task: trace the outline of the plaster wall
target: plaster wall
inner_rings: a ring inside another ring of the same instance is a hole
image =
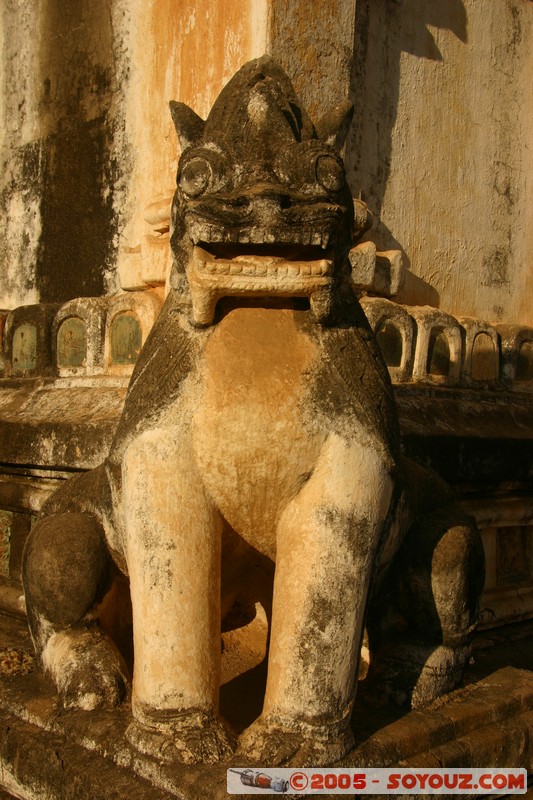
[[[179,146],[169,111],[169,99],[179,100],[188,104],[202,117],[206,117],[214,100],[223,86],[243,63],[264,53],[266,46],[266,22],[267,0],[234,0],[230,3],[222,3],[217,0],[181,0],[178,10],[175,0],[137,0],[129,4],[130,14],[128,41],[130,56],[130,74],[125,88],[125,121],[130,137],[133,160],[126,202],[131,215],[122,233],[118,257],[120,273],[134,285],[135,256],[141,252],[141,239],[150,230],[145,219],[147,207],[160,203],[162,223],[168,215],[179,155]],[[168,252],[168,239],[164,246]]]
[[[113,293],[121,288],[120,275],[122,263],[140,255],[142,237],[151,229],[145,222],[146,206],[171,196],[179,151],[168,108],[170,98],[187,102],[205,116],[222,86],[245,61],[266,51],[266,0],[234,0],[229,4],[213,0],[136,0],[81,0],[77,4],[53,0],[6,2],[0,11],[1,72],[0,109],[2,175],[0,179],[0,309],[35,302],[62,302],[74,297]],[[123,288],[138,288],[132,275]],[[158,258],[158,252],[152,250],[145,261]],[[126,263],[126,272],[132,273],[132,263]],[[137,282],[146,289],[146,279]]]
[[[349,95],[353,55],[354,33],[356,14],[356,0],[270,0],[268,22],[268,49],[289,75],[299,97],[315,122],[335,105],[346,100]]]
[[[0,308],[35,302],[63,302],[73,297],[105,294],[162,283],[169,262],[168,240],[157,238],[166,225],[179,149],[168,110],[168,99],[181,99],[205,116],[223,84],[246,61],[269,50],[286,69],[314,120],[349,95],[357,108],[347,148],[348,173],[354,194],[362,193],[378,219],[371,236],[382,250],[402,248],[410,275],[398,300],[408,304],[430,303],[457,315],[476,315],[491,321],[533,323],[533,271],[528,260],[532,243],[533,150],[530,146],[533,108],[533,4],[528,0],[497,0],[487,4],[469,0],[311,0],[183,0],[177,8],[176,0],[83,0],[73,5],[54,0],[24,0],[3,3],[0,13],[0,154],[2,165],[0,180]]]
[[[361,191],[379,220],[371,236],[383,250],[400,246],[413,277],[407,281],[399,302],[435,305],[455,314],[474,315],[490,321],[533,323],[533,270],[531,262],[533,239],[533,182],[532,157],[533,87],[533,4],[527,0],[500,0],[486,4],[472,0],[453,0],[444,4],[438,0],[358,0],[353,79],[356,119],[348,149],[349,169],[354,191]]]
[[[0,43],[2,55],[0,59],[0,78],[2,90],[0,97],[0,128],[1,184],[2,196],[0,222],[0,236],[2,243],[0,254],[0,307],[9,308],[24,303],[38,302],[39,294],[35,286],[33,263],[38,246],[41,224],[39,194],[33,181],[33,186],[26,184],[25,177],[31,170],[29,164],[31,149],[31,120],[34,116],[37,103],[37,91],[34,80],[37,57],[34,49],[20,48],[23,40],[38,41],[40,37],[38,21],[42,4],[22,0],[16,9],[6,4],[0,10]],[[16,86],[17,92],[9,91]]]
[[[119,23],[124,16],[121,0],[116,0],[112,7],[104,0],[81,0],[75,4],[52,0],[25,0],[4,3],[0,12],[3,32],[2,69],[3,136],[1,154],[1,262],[0,305],[6,308],[22,303],[63,301],[72,297],[101,294],[114,289],[113,244],[119,225],[119,200],[128,166],[128,150],[123,146],[119,154],[116,146],[123,143],[119,87],[124,77]]]

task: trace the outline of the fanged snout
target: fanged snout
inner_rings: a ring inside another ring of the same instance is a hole
[[[344,217],[345,209],[337,204],[324,202],[283,203],[283,196],[272,192],[258,192],[248,201],[227,198],[190,203],[185,215],[188,235],[193,243],[193,256],[187,272],[192,298],[193,322],[198,325],[212,325],[217,301],[224,296],[309,298],[311,310],[317,319],[323,319],[329,314],[333,281],[333,252],[340,219]],[[224,225],[219,220],[222,209],[225,215]]]
[[[292,243],[286,245],[262,243],[258,244],[215,243],[202,241],[194,246],[192,260],[187,271],[192,299],[193,322],[198,325],[212,325],[217,301],[226,296],[265,297],[300,297],[309,298],[311,310],[319,320],[329,313],[331,292],[333,281],[333,261],[320,245]]]

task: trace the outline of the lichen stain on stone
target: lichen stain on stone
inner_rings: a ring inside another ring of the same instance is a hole
[[[11,533],[11,528],[13,520],[13,513],[8,511],[2,510],[0,513],[0,573],[8,577],[9,573],[10,547]]]
[[[57,338],[57,361],[59,367],[71,368],[78,367],[85,365],[87,356],[87,327],[83,320],[73,317],[66,320],[61,326],[58,331]]]
[[[89,122],[80,120],[49,136],[42,144],[45,154],[45,168],[43,176],[42,233],[36,280],[42,302],[63,301],[78,296],[98,296],[104,293],[103,275],[111,255],[111,246],[117,222],[112,207],[112,197],[108,194],[104,200],[104,188],[108,183],[114,168],[109,160],[110,138],[102,119]]]
[[[482,285],[487,286],[501,287],[509,284],[509,250],[497,247],[484,257],[482,269]]]
[[[111,354],[111,363],[120,365],[129,364],[135,364],[141,349],[142,343],[142,333],[140,323],[134,314],[125,312],[116,316],[112,323],[110,332]]]
[[[352,513],[348,513],[330,506],[319,506],[316,511],[317,521],[332,531],[339,542],[339,549],[342,545],[342,551],[358,557],[363,562],[370,553],[373,545],[372,529],[370,520]]]
[[[7,677],[12,677],[18,675],[25,675],[33,671],[35,661],[35,657],[22,648],[14,647],[0,650],[0,675]]]
[[[16,329],[13,336],[12,355],[13,367],[16,372],[24,372],[34,370],[37,364],[37,331],[35,325],[24,323]]]

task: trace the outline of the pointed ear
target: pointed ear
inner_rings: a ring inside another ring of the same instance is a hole
[[[201,137],[205,123],[189,106],[182,102],[170,101],[169,105],[171,114],[180,144],[182,150],[191,145]]]
[[[341,149],[345,141],[354,111],[353,103],[349,101],[344,101],[325,114],[319,121],[315,127],[319,138],[337,150]]]

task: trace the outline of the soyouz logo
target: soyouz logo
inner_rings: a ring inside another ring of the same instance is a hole
[[[228,768],[227,775],[227,793],[232,794],[322,794],[359,794],[363,795],[382,794],[436,794],[445,795],[478,794],[482,795],[515,794],[519,795],[527,793],[527,770],[520,768],[463,768],[459,769],[391,768],[368,769],[350,768],[264,768]]]

